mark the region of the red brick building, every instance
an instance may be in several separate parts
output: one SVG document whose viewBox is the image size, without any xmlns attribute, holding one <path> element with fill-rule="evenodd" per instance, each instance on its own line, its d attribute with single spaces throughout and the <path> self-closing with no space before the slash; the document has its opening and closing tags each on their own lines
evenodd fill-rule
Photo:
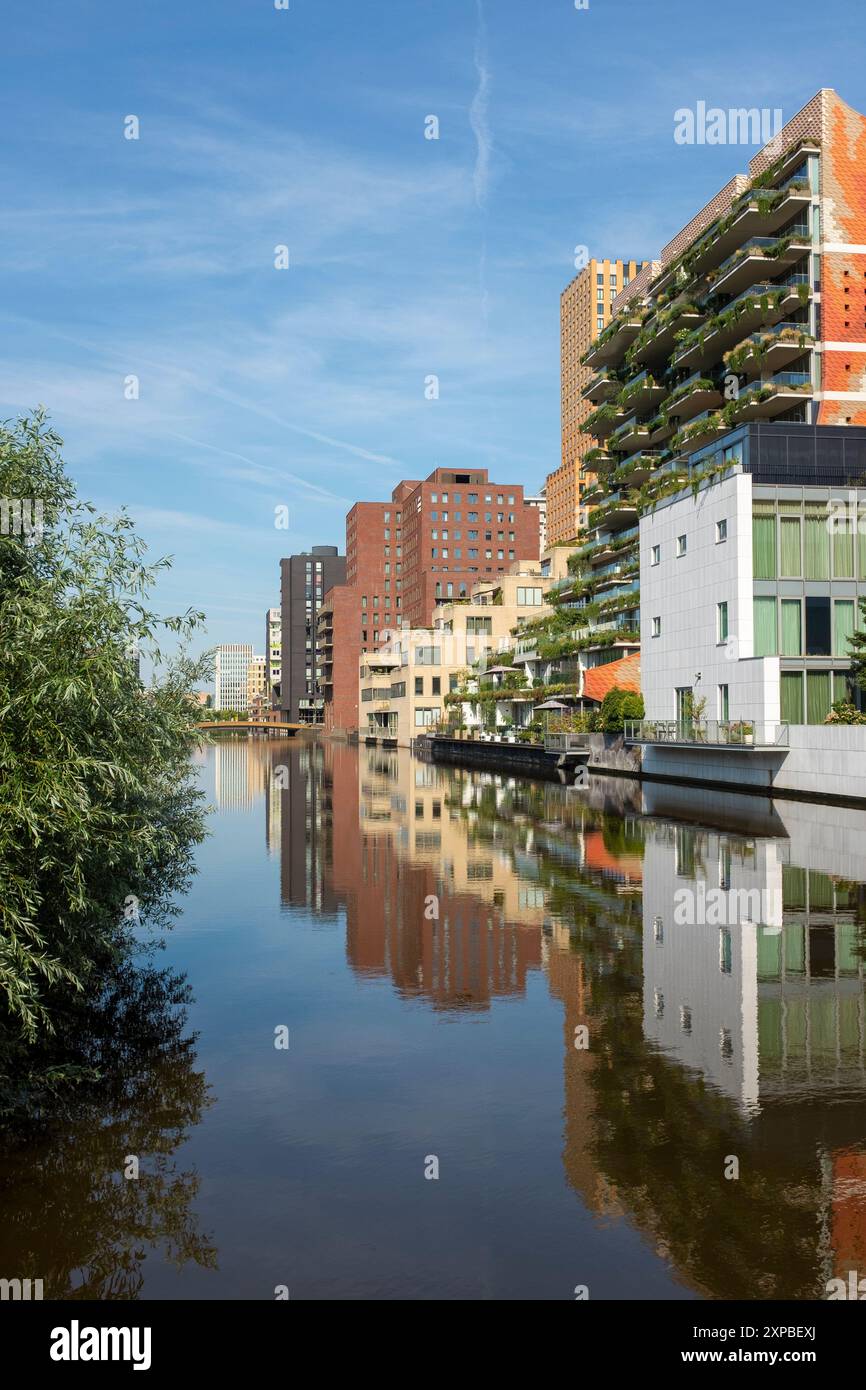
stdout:
<svg viewBox="0 0 866 1390">
<path fill-rule="evenodd" d="M 539 559 L 539 511 L 525 501 L 523 485 L 489 482 L 487 469 L 458 470 L 439 468 L 424 481 L 402 480 L 393 490 L 390 502 L 356 502 L 346 517 L 346 586 L 326 593 L 319 633 L 322 657 L 326 728 L 333 730 L 358 728 L 357 670 L 359 653 L 386 645 L 395 628 L 429 626 L 437 603 L 468 595 L 474 583 L 494 573 L 504 573 L 515 559 Z"/>
</svg>

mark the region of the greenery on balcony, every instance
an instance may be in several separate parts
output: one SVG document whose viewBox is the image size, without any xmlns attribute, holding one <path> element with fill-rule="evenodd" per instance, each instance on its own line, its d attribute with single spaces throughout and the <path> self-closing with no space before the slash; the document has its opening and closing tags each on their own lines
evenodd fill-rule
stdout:
<svg viewBox="0 0 866 1390">
<path fill-rule="evenodd" d="M 742 411 L 751 405 L 759 404 L 782 392 L 790 392 L 811 395 L 813 390 L 813 384 L 810 380 L 802 383 L 776 382 L 756 383 L 753 387 L 741 393 L 738 398 L 727 403 L 719 413 L 724 424 L 729 428 L 738 423 Z"/>
<path fill-rule="evenodd" d="M 605 425 L 614 425 L 620 418 L 622 412 L 617 402 L 607 402 L 600 406 L 587 417 L 582 427 L 585 432 L 592 434 L 598 434 Z"/>
<path fill-rule="evenodd" d="M 687 351 L 696 346 L 702 349 L 709 335 L 733 326 L 744 316 L 759 310 L 763 318 L 780 307 L 790 292 L 790 286 L 781 286 L 774 290 L 765 292 L 758 295 L 745 294 L 729 308 L 711 317 L 707 322 L 696 329 L 682 331 L 682 335 L 678 334 L 676 356 L 680 357 Z M 798 295 L 801 289 L 805 290 L 805 296 L 800 293 L 801 303 L 808 299 L 809 285 L 798 286 Z"/>
<path fill-rule="evenodd" d="M 759 367 L 769 349 L 779 343 L 795 343 L 804 350 L 814 342 L 812 336 L 805 331 L 790 327 L 785 327 L 779 331 L 753 335 L 745 339 L 726 352 L 723 359 L 732 372 L 741 372 L 749 362 Z"/>
</svg>

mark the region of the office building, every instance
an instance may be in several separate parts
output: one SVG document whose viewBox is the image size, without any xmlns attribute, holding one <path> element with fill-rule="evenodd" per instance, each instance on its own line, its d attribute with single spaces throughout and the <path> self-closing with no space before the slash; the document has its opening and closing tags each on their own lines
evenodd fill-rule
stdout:
<svg viewBox="0 0 866 1390">
<path fill-rule="evenodd" d="M 218 710 L 229 710 L 239 712 L 246 712 L 248 708 L 247 675 L 249 663 L 253 656 L 253 647 L 249 644 L 218 644 L 215 650 L 215 685 L 214 708 Z"/>
<path fill-rule="evenodd" d="M 316 618 L 325 594 L 335 585 L 345 583 L 347 559 L 339 554 L 336 546 L 314 546 L 311 551 L 281 559 L 281 699 L 284 718 L 289 723 L 321 724 L 323 720 L 322 670 L 316 649 Z"/>
</svg>

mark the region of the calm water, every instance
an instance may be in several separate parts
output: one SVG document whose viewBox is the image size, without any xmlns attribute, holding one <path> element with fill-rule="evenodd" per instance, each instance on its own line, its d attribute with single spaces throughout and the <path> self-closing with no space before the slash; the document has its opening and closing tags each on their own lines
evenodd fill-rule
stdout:
<svg viewBox="0 0 866 1390">
<path fill-rule="evenodd" d="M 123 1048 L 123 1079 L 39 1146 L 2 1157 L 2 1274 L 46 1278 L 45 1297 L 270 1299 L 280 1284 L 295 1298 L 569 1298 L 584 1284 L 593 1298 L 822 1297 L 827 1279 L 866 1266 L 866 814 L 596 779 L 588 792 L 434 767 L 394 750 L 228 738 L 201 756 L 201 779 L 215 808 L 195 883 L 158 964 L 186 977 L 193 999 L 180 1032 L 147 986 Z M 122 1178 L 127 1155 L 140 1157 L 139 1181 Z M 135 1042 L 165 1026 L 158 1047 Z"/>
</svg>

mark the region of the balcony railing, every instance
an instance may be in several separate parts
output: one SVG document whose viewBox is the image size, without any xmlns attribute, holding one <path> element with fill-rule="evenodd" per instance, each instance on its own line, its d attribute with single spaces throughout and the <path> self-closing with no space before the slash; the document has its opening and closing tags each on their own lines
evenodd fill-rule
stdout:
<svg viewBox="0 0 866 1390">
<path fill-rule="evenodd" d="M 625 722 L 625 739 L 630 742 L 652 745 L 768 750 L 787 749 L 789 742 L 789 725 L 784 722 L 762 722 L 750 720 L 653 720 L 631 721 Z"/>
</svg>

